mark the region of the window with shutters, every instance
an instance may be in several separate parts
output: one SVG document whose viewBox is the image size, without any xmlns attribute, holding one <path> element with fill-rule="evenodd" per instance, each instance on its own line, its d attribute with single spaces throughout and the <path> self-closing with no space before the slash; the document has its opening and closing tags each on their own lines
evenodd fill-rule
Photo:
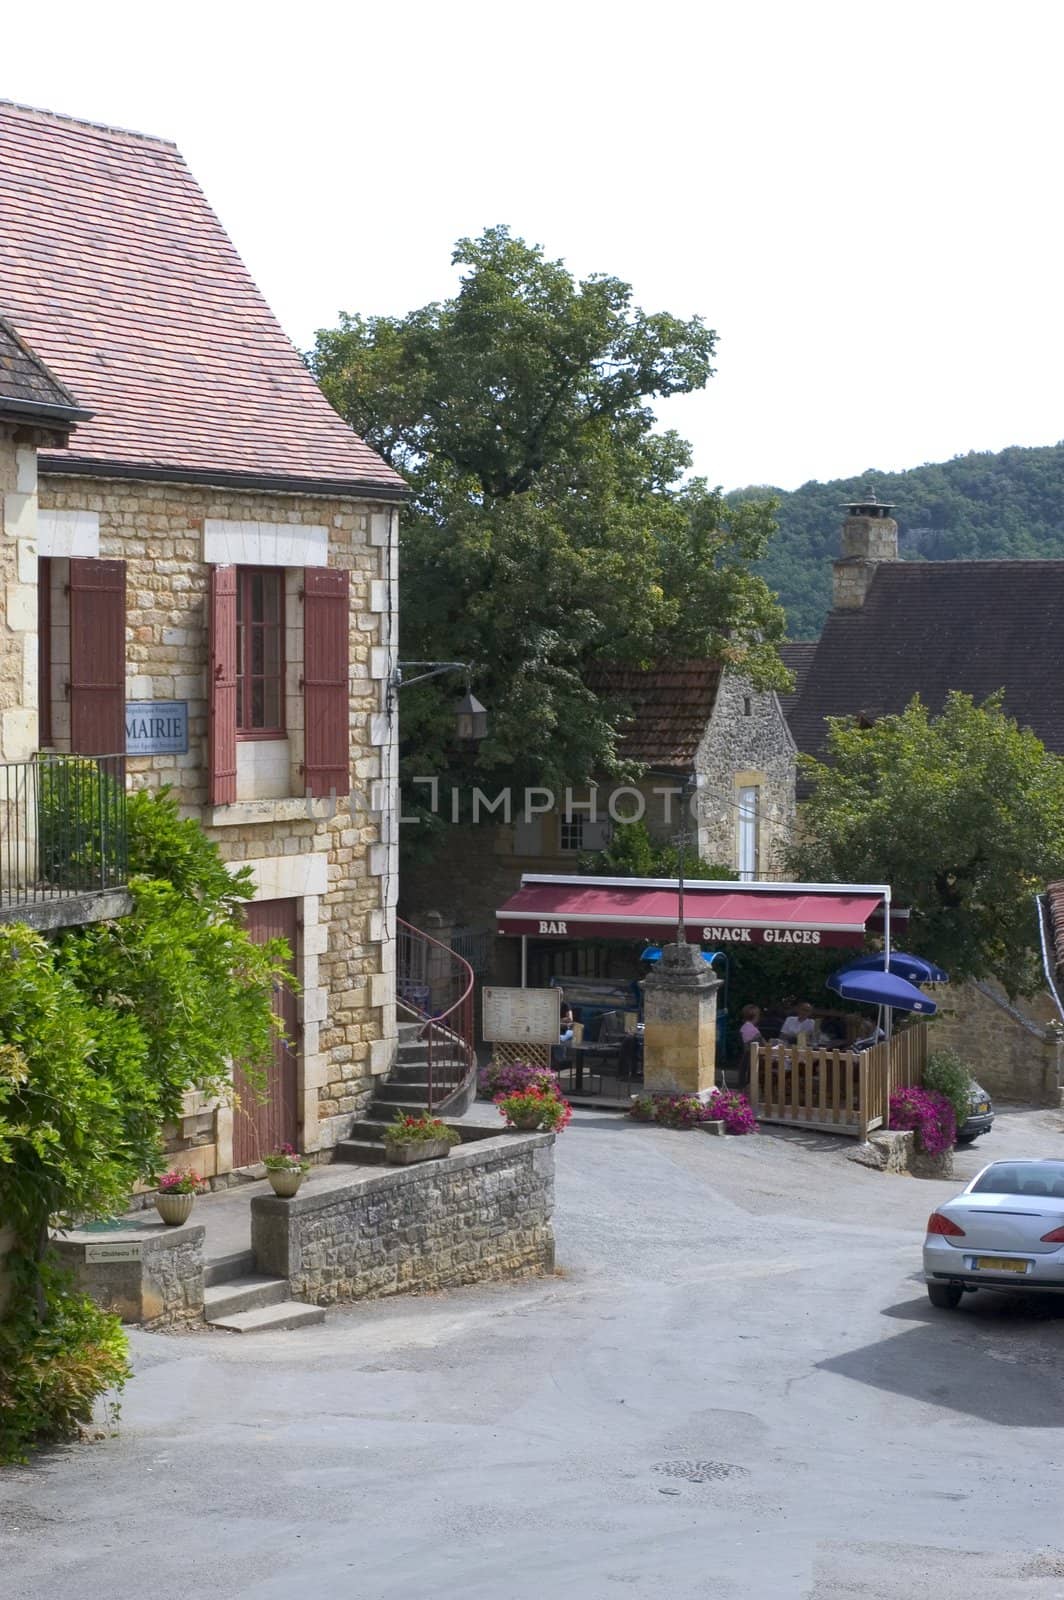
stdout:
<svg viewBox="0 0 1064 1600">
<path fill-rule="evenodd" d="M 236 662 L 237 668 L 236 691 L 237 732 L 242 737 L 275 738 L 284 736 L 285 666 L 284 662 L 285 614 L 284 596 L 285 576 L 282 569 L 241 567 L 237 569 L 236 604 Z"/>
</svg>

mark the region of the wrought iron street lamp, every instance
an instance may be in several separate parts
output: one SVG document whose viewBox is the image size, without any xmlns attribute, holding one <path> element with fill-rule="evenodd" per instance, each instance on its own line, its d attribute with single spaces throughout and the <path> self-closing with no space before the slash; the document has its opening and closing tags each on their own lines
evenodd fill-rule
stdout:
<svg viewBox="0 0 1064 1600">
<path fill-rule="evenodd" d="M 399 663 L 390 683 L 391 703 L 394 708 L 399 689 L 452 672 L 462 672 L 466 679 L 466 694 L 454 708 L 456 734 L 459 742 L 468 747 L 474 747 L 486 737 L 488 729 L 488 712 L 481 702 L 473 695 L 470 687 L 471 667 L 468 663 L 455 662 L 408 661 Z M 409 676 L 410 669 L 422 669 Z"/>
</svg>

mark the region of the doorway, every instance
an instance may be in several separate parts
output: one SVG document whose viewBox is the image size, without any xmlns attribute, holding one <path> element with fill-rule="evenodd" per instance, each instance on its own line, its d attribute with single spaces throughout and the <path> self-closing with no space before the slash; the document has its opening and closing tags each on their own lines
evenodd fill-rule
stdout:
<svg viewBox="0 0 1064 1600">
<path fill-rule="evenodd" d="M 283 1144 L 298 1145 L 299 1131 L 297 1017 L 296 994 L 289 988 L 279 984 L 274 987 L 273 1008 L 282 1021 L 286 1037 L 275 1034 L 272 1057 L 265 1070 L 264 1098 L 260 1099 L 238 1066 L 234 1066 L 234 1084 L 240 1103 L 234 1110 L 233 1133 L 233 1165 L 237 1168 L 254 1164 Z M 285 938 L 292 953 L 290 968 L 294 975 L 298 932 L 298 900 L 294 898 L 250 902 L 246 910 L 246 926 L 253 941 L 260 944 L 275 938 Z"/>
</svg>

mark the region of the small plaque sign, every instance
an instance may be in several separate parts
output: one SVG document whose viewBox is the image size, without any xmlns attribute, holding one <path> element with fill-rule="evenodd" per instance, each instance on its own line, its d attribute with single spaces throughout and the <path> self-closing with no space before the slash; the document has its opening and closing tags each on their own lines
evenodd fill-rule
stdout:
<svg viewBox="0 0 1064 1600">
<path fill-rule="evenodd" d="M 113 1243 L 88 1244 L 85 1247 L 85 1264 L 136 1262 L 141 1260 L 142 1247 L 140 1243 Z"/>
<path fill-rule="evenodd" d="M 534 1042 L 553 1045 L 558 1043 L 560 1022 L 560 991 L 556 988 L 544 989 L 485 987 L 483 991 L 483 1037 L 488 1042 Z"/>
<path fill-rule="evenodd" d="M 158 754 L 185 754 L 188 750 L 188 703 L 184 701 L 128 701 L 125 708 L 126 752 L 131 755 Z"/>
</svg>

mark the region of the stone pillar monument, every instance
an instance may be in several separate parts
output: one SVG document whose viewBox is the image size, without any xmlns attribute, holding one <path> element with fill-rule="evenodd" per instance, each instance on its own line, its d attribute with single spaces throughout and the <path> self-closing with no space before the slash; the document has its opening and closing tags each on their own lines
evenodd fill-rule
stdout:
<svg viewBox="0 0 1064 1600">
<path fill-rule="evenodd" d="M 664 946 L 660 962 L 644 981 L 644 1087 L 647 1094 L 708 1094 L 715 1086 L 717 992 L 722 984 L 702 958 L 701 948 L 690 944 L 671 944 Z"/>
</svg>

